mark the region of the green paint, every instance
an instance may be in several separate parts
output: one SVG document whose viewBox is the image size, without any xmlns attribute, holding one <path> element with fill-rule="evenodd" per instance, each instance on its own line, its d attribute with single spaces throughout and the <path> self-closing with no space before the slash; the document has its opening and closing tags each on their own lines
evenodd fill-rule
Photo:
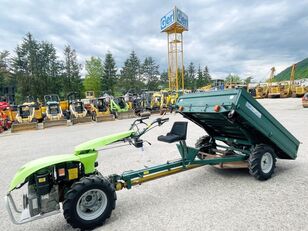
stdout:
<svg viewBox="0 0 308 231">
<path fill-rule="evenodd" d="M 75 148 L 75 154 L 57 155 L 48 157 L 44 157 L 36 160 L 31 161 L 21 167 L 15 175 L 9 187 L 9 191 L 11 191 L 26 181 L 28 177 L 37 171 L 41 169 L 61 163 L 70 162 L 74 161 L 75 162 L 79 162 L 83 164 L 84 168 L 85 174 L 92 174 L 95 170 L 95 162 L 97 158 L 98 153 L 96 149 L 113 143 L 124 139 L 130 137 L 134 133 L 133 129 L 128 131 L 119 133 L 91 140 L 80 145 Z"/>
<path fill-rule="evenodd" d="M 91 140 L 81 144 L 76 147 L 75 148 L 75 155 L 79 155 L 89 150 L 95 150 L 98 148 L 100 148 L 118 141 L 128 138 L 134 134 L 134 130 L 130 130 L 128 131 L 106 136 Z"/>
<path fill-rule="evenodd" d="M 260 143 L 266 143 L 274 148 L 279 158 L 286 159 L 296 159 L 299 145 L 299 141 L 284 127 L 257 101 L 244 89 L 235 89 L 231 90 L 217 91 L 195 94 L 187 94 L 180 97 L 176 106 L 185 108 L 180 113 L 187 118 L 206 130 L 211 137 L 230 143 L 230 147 L 239 144 L 250 146 Z M 213 111 L 217 104 L 221 109 L 217 112 Z M 229 118 L 231 114 L 228 114 L 234 110 L 234 118 Z"/>
<path fill-rule="evenodd" d="M 9 191 L 12 191 L 13 189 L 26 181 L 26 178 L 35 172 L 41 169 L 58 163 L 75 161 L 79 161 L 80 159 L 79 157 L 74 155 L 69 154 L 67 155 L 58 155 L 46 157 L 34 160 L 29 162 L 23 166 L 18 170 L 10 184 L 9 189 Z"/>
</svg>

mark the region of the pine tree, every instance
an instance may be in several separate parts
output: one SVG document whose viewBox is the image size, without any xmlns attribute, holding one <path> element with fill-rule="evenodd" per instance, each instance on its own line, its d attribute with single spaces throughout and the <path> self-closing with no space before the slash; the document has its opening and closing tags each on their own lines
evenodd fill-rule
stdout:
<svg viewBox="0 0 308 231">
<path fill-rule="evenodd" d="M 155 60 L 151 57 L 146 57 L 142 65 L 142 72 L 141 70 L 144 80 L 145 78 L 146 84 L 146 88 L 149 90 L 157 90 L 159 82 L 158 75 L 159 77 L 159 65 L 156 65 Z"/>
<path fill-rule="evenodd" d="M 23 40 L 21 44 L 17 46 L 16 50 L 16 54 L 12 60 L 12 66 L 13 72 L 17 82 L 17 99 L 20 103 L 28 95 L 34 96 L 34 98 L 40 98 L 42 101 L 44 94 L 59 93 L 61 84 L 60 80 L 61 74 L 61 63 L 58 59 L 55 48 L 51 43 L 45 42 L 37 42 L 29 32 Z"/>
<path fill-rule="evenodd" d="M 8 51 L 5 50 L 0 52 L 0 89 L 6 85 L 10 85 L 12 81 L 10 69 L 9 71 L 9 61 L 8 59 L 10 54 L 9 51 Z"/>
<path fill-rule="evenodd" d="M 193 62 L 190 62 L 189 67 L 188 65 L 187 71 L 185 71 L 186 76 L 185 77 L 185 82 L 184 84 L 186 89 L 190 89 L 194 90 L 196 87 L 196 80 L 195 82 L 196 76 L 196 72 L 195 67 Z"/>
<path fill-rule="evenodd" d="M 16 97 L 18 102 L 21 102 L 27 95 L 31 95 L 35 96 L 38 92 L 40 87 L 38 73 L 38 64 L 37 59 L 39 50 L 39 46 L 38 42 L 34 39 L 30 33 L 28 33 L 23 40 L 21 44 L 17 46 L 16 51 L 16 56 L 13 57 L 12 62 L 12 67 L 14 75 L 17 81 L 17 92 Z"/>
<path fill-rule="evenodd" d="M 82 90 L 82 84 L 80 72 L 81 66 L 78 62 L 77 59 L 77 55 L 75 49 L 73 49 L 68 45 L 67 45 L 64 50 L 64 55 L 65 57 L 63 69 L 63 83 L 62 81 L 63 87 L 63 93 L 65 96 L 70 92 L 74 91 L 78 93 L 79 94 L 81 94 Z"/>
<path fill-rule="evenodd" d="M 117 69 L 114 58 L 110 52 L 109 52 L 105 55 L 105 59 L 103 64 L 104 72 L 103 78 L 102 81 L 102 90 L 110 93 L 113 94 L 115 93 L 115 87 L 117 79 L 117 74 L 116 76 L 117 70 Z"/>
<path fill-rule="evenodd" d="M 134 89 L 138 91 L 142 89 L 144 86 L 143 79 L 141 75 L 140 74 L 140 61 L 138 57 L 136 55 L 134 51 L 132 51 L 128 59 L 125 61 L 124 66 L 121 71 L 121 77 L 120 77 L 122 89 L 123 93 L 126 92 L 131 89 Z"/>
<path fill-rule="evenodd" d="M 206 85 L 211 83 L 211 77 L 209 73 L 208 67 L 206 65 L 203 72 L 203 77 L 205 82 L 205 86 Z"/>
<path fill-rule="evenodd" d="M 85 68 L 87 72 L 83 84 L 85 91 L 94 91 L 96 97 L 97 96 L 100 95 L 102 83 L 101 85 L 103 74 L 104 76 L 104 71 L 102 61 L 100 58 L 97 58 L 92 56 L 90 60 L 86 60 Z"/>
<path fill-rule="evenodd" d="M 166 70 L 164 71 L 160 74 L 159 85 L 158 87 L 162 89 L 164 88 L 168 88 L 169 86 L 168 72 Z"/>
<path fill-rule="evenodd" d="M 204 85 L 203 77 L 203 73 L 200 64 L 197 71 L 197 78 L 196 83 L 197 81 L 196 87 L 197 89 L 203 87 Z"/>
</svg>

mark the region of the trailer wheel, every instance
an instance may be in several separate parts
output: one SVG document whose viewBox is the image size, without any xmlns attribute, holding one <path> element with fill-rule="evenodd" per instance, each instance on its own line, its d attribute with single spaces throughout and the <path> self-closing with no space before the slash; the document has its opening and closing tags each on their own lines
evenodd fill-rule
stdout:
<svg viewBox="0 0 308 231">
<path fill-rule="evenodd" d="M 215 154 L 215 152 L 211 150 L 213 149 L 211 148 L 216 148 L 216 144 L 215 142 L 211 144 L 210 143 L 211 137 L 207 135 L 200 137 L 197 141 L 195 145 L 196 148 L 200 148 L 200 152 L 211 154 Z M 196 156 L 200 159 L 204 159 L 206 157 L 202 154 L 197 153 L 199 154 Z"/>
<path fill-rule="evenodd" d="M 275 153 L 273 149 L 267 145 L 263 144 L 261 144 L 256 146 L 251 155 L 250 155 L 248 160 L 249 164 L 249 170 L 250 174 L 254 176 L 257 179 L 262 181 L 266 180 L 270 178 L 274 172 L 274 171 L 276 164 L 276 157 Z"/>
<path fill-rule="evenodd" d="M 73 228 L 88 229 L 92 229 L 103 224 L 105 220 L 109 218 L 112 212 L 115 207 L 116 201 L 116 195 L 115 190 L 112 184 L 106 179 L 102 177 L 93 175 L 92 176 L 83 178 L 79 181 L 74 183 L 71 187 L 69 191 L 65 194 L 65 198 L 63 204 L 64 216 L 67 221 Z"/>
</svg>

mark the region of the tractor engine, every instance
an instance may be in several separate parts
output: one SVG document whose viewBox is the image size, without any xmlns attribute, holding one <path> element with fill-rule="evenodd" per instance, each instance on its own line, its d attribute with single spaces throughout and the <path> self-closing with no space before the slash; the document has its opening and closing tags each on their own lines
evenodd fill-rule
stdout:
<svg viewBox="0 0 308 231">
<path fill-rule="evenodd" d="M 54 184 L 54 180 L 53 170 L 51 173 L 48 169 L 46 170 L 40 171 L 33 175 L 32 179 L 28 182 L 28 194 L 23 196 L 23 205 L 24 209 L 28 209 L 31 217 L 35 216 L 39 214 L 42 214 L 54 211 L 59 209 L 59 194 L 58 185 Z"/>
</svg>

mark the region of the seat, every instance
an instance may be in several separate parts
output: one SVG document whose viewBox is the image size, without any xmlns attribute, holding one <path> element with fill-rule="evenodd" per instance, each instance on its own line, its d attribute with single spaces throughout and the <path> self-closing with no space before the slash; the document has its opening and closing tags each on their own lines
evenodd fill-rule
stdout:
<svg viewBox="0 0 308 231">
<path fill-rule="evenodd" d="M 172 143 L 174 142 L 186 140 L 187 134 L 187 126 L 188 122 L 174 122 L 173 126 L 170 132 L 166 135 L 162 135 L 158 137 L 158 140 L 164 142 L 168 143 Z"/>
</svg>

